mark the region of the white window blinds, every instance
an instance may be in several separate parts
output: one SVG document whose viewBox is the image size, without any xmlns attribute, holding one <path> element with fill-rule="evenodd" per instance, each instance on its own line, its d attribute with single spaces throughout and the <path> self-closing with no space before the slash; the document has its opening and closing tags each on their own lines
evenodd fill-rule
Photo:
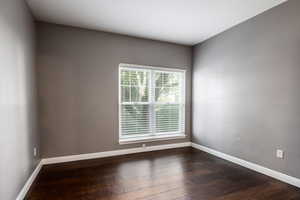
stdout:
<svg viewBox="0 0 300 200">
<path fill-rule="evenodd" d="M 185 104 L 185 72 L 179 70 L 165 69 L 150 67 L 133 66 L 126 64 L 121 64 L 119 74 L 119 89 L 120 93 L 119 104 L 119 113 L 120 139 L 144 137 L 155 137 L 161 135 L 165 135 L 184 134 Z"/>
</svg>

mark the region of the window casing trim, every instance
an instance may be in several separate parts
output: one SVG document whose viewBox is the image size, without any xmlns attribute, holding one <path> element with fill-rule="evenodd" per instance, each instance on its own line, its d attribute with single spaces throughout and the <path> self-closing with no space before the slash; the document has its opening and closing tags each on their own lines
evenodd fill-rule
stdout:
<svg viewBox="0 0 300 200">
<path fill-rule="evenodd" d="M 160 135 L 149 136 L 141 137 L 123 138 L 122 138 L 119 140 L 119 144 L 127 144 L 136 143 L 149 142 L 158 141 L 167 140 L 182 139 L 186 138 L 186 136 L 183 132 L 182 134 L 178 133 L 179 134 L 164 135 L 166 134 Z"/>
<path fill-rule="evenodd" d="M 120 63 L 118 73 L 118 93 L 119 97 L 118 106 L 118 112 L 119 140 L 119 144 L 137 143 L 144 142 L 148 142 L 161 140 L 180 139 L 186 137 L 185 131 L 186 105 L 186 70 L 182 69 L 167 67 L 159 67 L 144 65 L 130 64 L 124 63 Z M 121 118 L 121 106 L 124 105 L 136 104 L 141 105 L 148 105 L 152 106 L 159 105 L 168 105 L 177 104 L 179 103 L 170 103 L 156 102 L 150 99 L 151 95 L 148 102 L 122 102 L 121 97 L 122 99 L 121 92 L 121 70 L 125 70 L 123 69 L 128 70 L 137 71 L 150 72 L 150 76 L 153 75 L 152 71 L 166 73 L 171 72 L 169 73 L 179 72 L 183 74 L 181 83 L 182 93 L 181 95 L 182 101 L 179 105 L 182 105 L 180 117 L 182 118 L 180 125 L 184 126 L 180 132 L 170 132 L 156 133 L 152 132 L 148 134 L 130 135 L 126 136 L 122 135 L 121 124 L 120 126 Z M 150 82 L 149 88 L 153 88 L 153 77 L 151 77 Z M 151 119 L 152 123 L 156 120 Z M 153 126 L 153 124 L 150 125 Z M 156 116 L 151 116 L 154 117 Z"/>
<path fill-rule="evenodd" d="M 152 70 L 166 72 L 166 71 L 175 72 L 180 72 L 184 73 L 187 71 L 184 69 L 179 68 L 181 67 L 162 67 L 158 66 L 142 65 L 132 64 L 124 63 L 120 63 L 119 65 L 119 69 L 121 68 L 131 70 L 139 70 L 144 71 L 148 69 L 150 71 Z"/>
</svg>

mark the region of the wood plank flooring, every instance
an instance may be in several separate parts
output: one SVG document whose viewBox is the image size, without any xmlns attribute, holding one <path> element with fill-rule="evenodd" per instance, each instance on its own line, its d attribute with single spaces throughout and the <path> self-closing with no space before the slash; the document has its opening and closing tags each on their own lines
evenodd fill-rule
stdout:
<svg viewBox="0 0 300 200">
<path fill-rule="evenodd" d="M 109 158 L 97 159 L 60 164 L 44 166 L 26 198 L 29 200 L 120 200 L 300 200 L 300 189 L 247 169 L 192 148 L 182 148 L 176 149 L 136 154 Z"/>
</svg>

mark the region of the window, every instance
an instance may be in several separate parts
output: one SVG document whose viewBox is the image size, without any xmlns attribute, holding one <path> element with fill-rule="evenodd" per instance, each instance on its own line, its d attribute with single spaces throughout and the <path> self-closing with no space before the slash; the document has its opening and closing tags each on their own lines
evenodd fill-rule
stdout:
<svg viewBox="0 0 300 200">
<path fill-rule="evenodd" d="M 185 131 L 185 71 L 181 70 L 132 65 L 128 64 L 120 64 L 119 73 L 119 117 L 120 139 L 120 143 L 125 143 L 176 138 L 185 136 L 184 129 Z"/>
</svg>

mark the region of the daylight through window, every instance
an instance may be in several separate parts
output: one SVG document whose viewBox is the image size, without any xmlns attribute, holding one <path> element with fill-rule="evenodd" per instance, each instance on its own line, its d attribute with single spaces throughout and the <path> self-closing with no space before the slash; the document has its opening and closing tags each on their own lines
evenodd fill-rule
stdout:
<svg viewBox="0 0 300 200">
<path fill-rule="evenodd" d="M 119 102 L 119 109 L 120 141 L 132 141 L 142 139 L 165 138 L 179 136 L 184 136 L 185 118 L 185 71 L 181 70 L 139 66 L 124 64 L 120 64 L 119 75 L 119 89 L 120 93 Z"/>
</svg>

